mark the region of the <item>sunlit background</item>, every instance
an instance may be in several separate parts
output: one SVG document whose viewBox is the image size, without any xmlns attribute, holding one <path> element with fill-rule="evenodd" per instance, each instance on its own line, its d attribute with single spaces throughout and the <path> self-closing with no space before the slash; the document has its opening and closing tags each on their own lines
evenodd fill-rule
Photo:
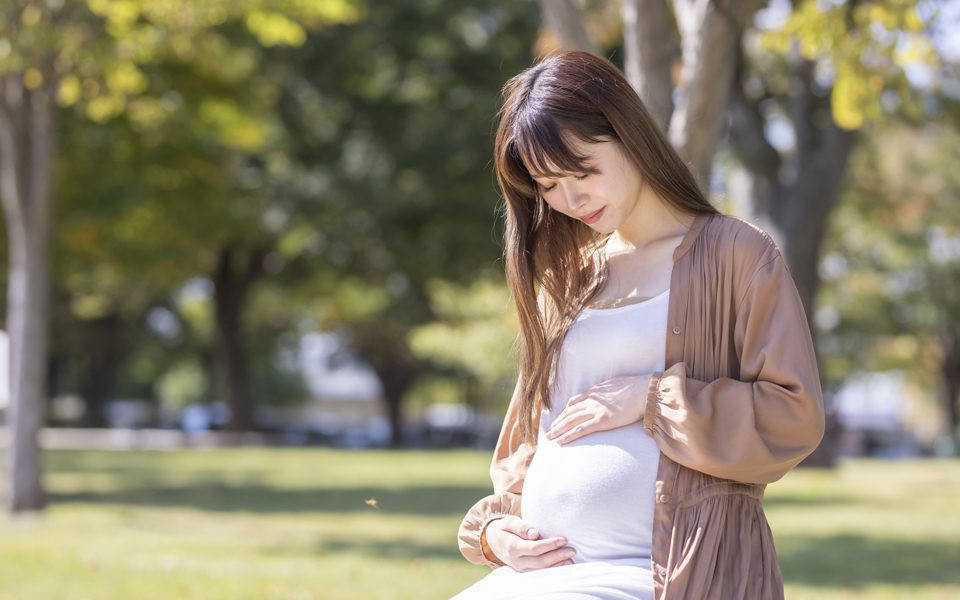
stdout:
<svg viewBox="0 0 960 600">
<path fill-rule="evenodd" d="M 187 598 L 276 599 L 450 598 L 489 571 L 466 562 L 457 550 L 456 529 L 469 506 L 491 492 L 486 470 L 515 381 L 517 322 L 503 273 L 503 206 L 493 176 L 492 149 L 500 89 L 509 78 L 560 48 L 581 47 L 608 57 L 637 82 L 665 85 L 664 123 L 675 124 L 690 98 L 712 91 L 685 84 L 685 41 L 704 34 L 691 3 L 676 0 L 630 19 L 631 0 L 9 0 L 0 5 L 0 196 L 3 200 L 0 365 L 0 448 L 5 446 L 3 492 L 9 518 L 0 523 L 0 600 Z M 766 501 L 789 598 L 960 598 L 960 149 L 960 3 L 943 0 L 772 0 L 767 4 L 729 3 L 744 12 L 743 26 L 716 65 L 732 73 L 716 137 L 697 155 L 689 139 L 672 135 L 722 211 L 747 219 L 770 233 L 786 255 L 813 330 L 828 416 L 825 442 L 803 466 L 769 489 Z M 631 71 L 636 41 L 648 40 L 655 17 L 665 19 L 662 73 Z"/>
</svg>

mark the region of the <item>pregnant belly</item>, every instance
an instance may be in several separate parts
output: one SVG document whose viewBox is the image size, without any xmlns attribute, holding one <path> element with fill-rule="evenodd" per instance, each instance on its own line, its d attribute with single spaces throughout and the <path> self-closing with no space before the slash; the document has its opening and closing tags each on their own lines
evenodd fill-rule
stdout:
<svg viewBox="0 0 960 600">
<path fill-rule="evenodd" d="M 564 536 L 577 552 L 573 562 L 604 561 L 649 566 L 652 521 L 659 450 L 654 440 L 638 425 L 593 433 L 561 446 L 539 434 L 538 447 L 525 478 L 521 498 L 521 512 L 523 519 L 539 529 L 542 537 Z"/>
</svg>

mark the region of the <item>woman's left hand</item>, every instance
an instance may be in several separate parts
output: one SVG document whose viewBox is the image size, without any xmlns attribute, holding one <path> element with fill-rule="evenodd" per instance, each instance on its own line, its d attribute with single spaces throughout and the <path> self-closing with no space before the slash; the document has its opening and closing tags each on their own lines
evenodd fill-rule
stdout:
<svg viewBox="0 0 960 600">
<path fill-rule="evenodd" d="M 636 376 L 621 376 L 599 383 L 584 393 L 571 398 L 546 432 L 547 439 L 555 439 L 561 445 L 593 432 L 609 430 L 628 425 L 642 420 L 644 413 L 651 374 Z"/>
</svg>

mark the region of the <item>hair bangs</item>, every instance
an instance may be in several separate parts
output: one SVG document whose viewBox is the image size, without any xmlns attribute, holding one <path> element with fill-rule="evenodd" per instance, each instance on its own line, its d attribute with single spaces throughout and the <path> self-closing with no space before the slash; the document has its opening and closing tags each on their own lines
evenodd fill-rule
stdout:
<svg viewBox="0 0 960 600">
<path fill-rule="evenodd" d="M 527 110 L 514 124 L 513 139 L 516 154 L 525 170 L 531 177 L 558 178 L 573 173 L 595 172 L 595 169 L 588 169 L 585 163 L 590 157 L 576 153 L 567 142 L 568 136 L 582 137 L 569 128 L 564 128 L 547 110 Z M 585 138 L 583 141 L 594 141 Z"/>
</svg>

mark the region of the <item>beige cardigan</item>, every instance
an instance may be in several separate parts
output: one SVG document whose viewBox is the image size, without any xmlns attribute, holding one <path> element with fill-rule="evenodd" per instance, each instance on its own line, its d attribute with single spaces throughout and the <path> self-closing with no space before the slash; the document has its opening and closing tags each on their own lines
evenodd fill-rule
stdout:
<svg viewBox="0 0 960 600">
<path fill-rule="evenodd" d="M 754 600 L 783 598 L 783 585 L 771 533 L 760 502 L 767 484 L 776 481 L 816 448 L 824 432 L 823 400 L 811 334 L 796 286 L 776 245 L 765 232 L 735 216 L 699 214 L 673 255 L 664 369 L 651 377 L 643 420 L 637 424 L 657 440 L 661 453 L 657 476 L 652 546 L 652 566 L 657 600 L 703 599 Z M 519 440 L 517 391 L 510 402 L 490 468 L 495 493 L 475 503 L 463 520 L 458 534 L 460 551 L 471 563 L 500 566 L 482 553 L 481 536 L 488 522 L 506 515 L 519 515 L 524 476 L 536 450 Z"/>
</svg>

